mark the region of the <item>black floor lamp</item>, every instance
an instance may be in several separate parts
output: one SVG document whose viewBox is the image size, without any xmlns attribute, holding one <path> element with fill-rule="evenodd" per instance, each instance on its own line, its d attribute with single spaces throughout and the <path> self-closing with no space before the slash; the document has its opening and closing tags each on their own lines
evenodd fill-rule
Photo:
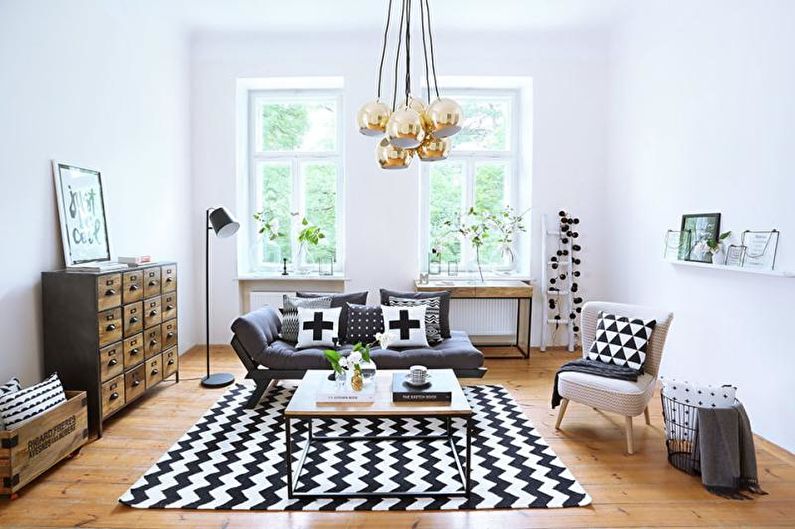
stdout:
<svg viewBox="0 0 795 529">
<path fill-rule="evenodd" d="M 210 374 L 210 319 L 209 296 L 209 235 L 211 230 L 220 238 L 232 237 L 238 230 L 240 226 L 225 207 L 207 208 L 206 213 L 205 269 L 206 279 L 206 366 L 207 374 L 201 381 L 202 386 L 213 388 L 224 387 L 234 382 L 234 376 L 229 373 L 220 373 Z"/>
</svg>

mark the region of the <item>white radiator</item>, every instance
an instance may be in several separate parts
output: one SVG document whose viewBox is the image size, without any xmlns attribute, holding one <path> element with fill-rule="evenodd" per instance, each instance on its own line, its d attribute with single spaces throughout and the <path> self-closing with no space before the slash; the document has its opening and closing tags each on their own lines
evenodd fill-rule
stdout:
<svg viewBox="0 0 795 529">
<path fill-rule="evenodd" d="M 252 291 L 249 295 L 249 310 L 253 311 L 266 305 L 269 305 L 276 308 L 282 308 L 283 304 L 283 294 L 295 295 L 295 292 L 278 292 L 256 291 Z"/>
<path fill-rule="evenodd" d="M 450 314 L 450 325 L 452 330 L 464 330 L 471 336 L 515 336 L 517 323 L 517 310 L 518 300 L 512 299 L 451 299 Z"/>
</svg>

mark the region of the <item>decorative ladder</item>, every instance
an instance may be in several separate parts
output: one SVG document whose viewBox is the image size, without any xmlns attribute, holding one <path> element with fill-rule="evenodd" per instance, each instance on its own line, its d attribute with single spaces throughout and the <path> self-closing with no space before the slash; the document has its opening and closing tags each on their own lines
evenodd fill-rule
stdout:
<svg viewBox="0 0 795 529">
<path fill-rule="evenodd" d="M 549 300 L 555 298 L 558 315 L 573 313 L 573 296 L 571 290 L 573 279 L 571 272 L 571 259 L 573 258 L 572 241 L 569 237 L 567 243 L 563 243 L 559 224 L 551 231 L 547 215 L 543 213 L 541 221 L 541 254 L 543 259 L 540 285 L 543 289 L 541 351 L 545 351 L 553 335 L 549 326 L 561 327 L 565 329 L 567 340 L 567 348 L 569 352 L 574 351 L 576 341 L 574 329 L 575 321 L 571 321 L 568 316 L 556 319 L 550 313 Z M 566 280 L 557 279 L 556 286 L 557 290 L 551 290 L 549 281 L 552 264 L 558 264 L 558 270 L 566 270 Z M 567 255 L 557 256 L 557 251 L 567 251 Z M 557 257 L 557 261 L 551 260 L 553 256 Z M 556 278 L 560 273 L 554 273 Z"/>
</svg>

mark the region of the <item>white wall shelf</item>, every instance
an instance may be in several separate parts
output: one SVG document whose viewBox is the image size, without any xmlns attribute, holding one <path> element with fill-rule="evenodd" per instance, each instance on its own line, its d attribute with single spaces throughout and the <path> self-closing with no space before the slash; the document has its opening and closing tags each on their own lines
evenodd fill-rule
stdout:
<svg viewBox="0 0 795 529">
<path fill-rule="evenodd" d="M 680 266 L 718 270 L 763 275 L 780 277 L 795 278 L 795 272 L 788 271 L 747 268 L 735 266 L 720 265 L 693 261 L 684 261 L 680 260 L 666 259 L 670 264 Z"/>
</svg>

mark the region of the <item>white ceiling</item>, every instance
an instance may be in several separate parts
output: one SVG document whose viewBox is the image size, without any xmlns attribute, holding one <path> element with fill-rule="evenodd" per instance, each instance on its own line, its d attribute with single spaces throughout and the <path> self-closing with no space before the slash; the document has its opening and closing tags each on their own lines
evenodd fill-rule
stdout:
<svg viewBox="0 0 795 529">
<path fill-rule="evenodd" d="M 379 29 L 383 26 L 388 0 L 183 0 L 179 15 L 192 30 L 234 31 L 239 30 L 262 31 L 284 31 L 307 30 L 342 31 L 352 29 Z M 434 28 L 470 30 L 555 30 L 601 28 L 611 24 L 633 0 L 429 0 Z M 418 0 L 414 0 L 412 12 L 419 13 Z M 398 0 L 393 0 L 393 12 L 397 12 Z"/>
</svg>

